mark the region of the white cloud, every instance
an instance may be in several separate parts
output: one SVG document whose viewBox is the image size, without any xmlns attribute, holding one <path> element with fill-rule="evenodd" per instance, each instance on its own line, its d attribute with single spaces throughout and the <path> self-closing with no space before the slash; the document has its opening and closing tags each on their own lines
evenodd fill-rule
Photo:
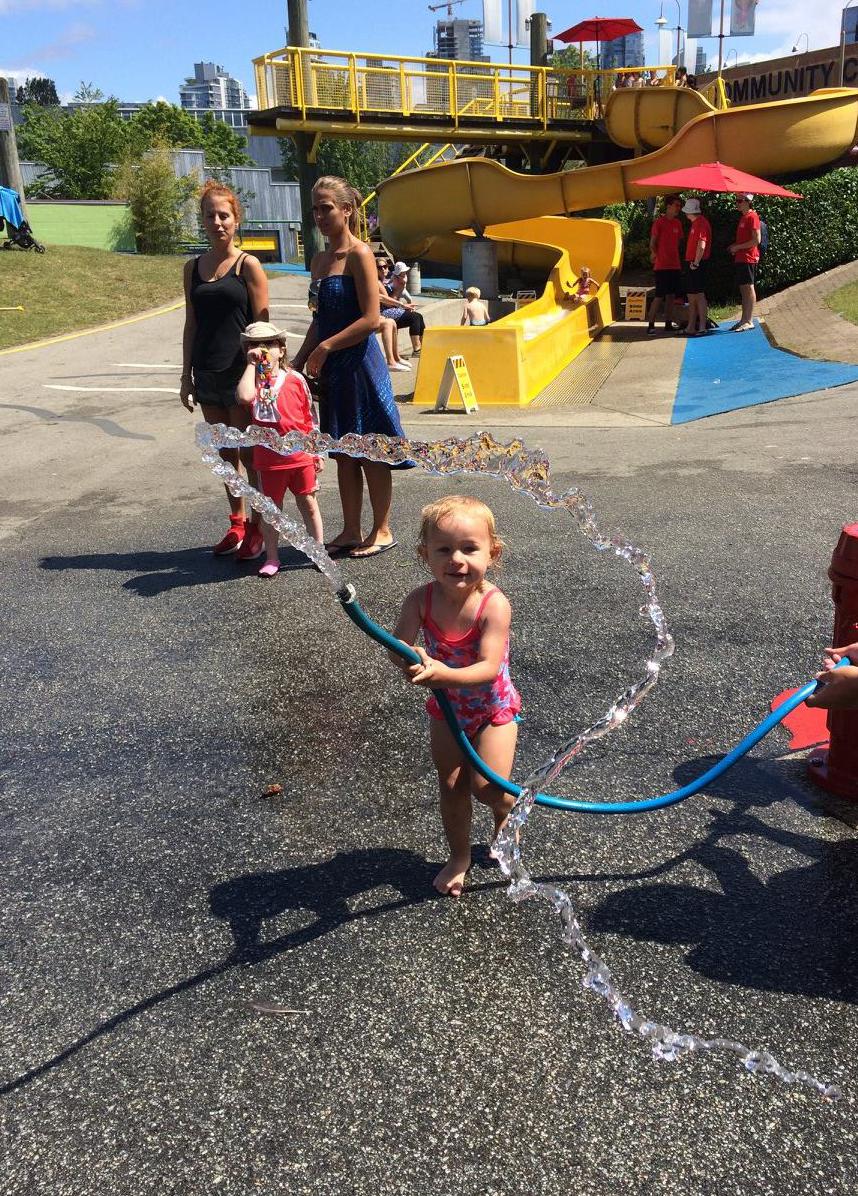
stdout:
<svg viewBox="0 0 858 1196">
<path fill-rule="evenodd" d="M 32 51 L 35 56 L 41 59 L 50 61 L 67 58 L 77 46 L 95 39 L 98 35 L 98 31 L 92 26 L 78 22 L 69 26 L 50 42 L 44 45 L 37 47 Z"/>
<path fill-rule="evenodd" d="M 811 50 L 839 45 L 840 35 L 841 3 L 825 3 L 811 5 L 805 0 L 761 0 L 756 9 L 756 36 L 777 38 L 788 54 L 800 34 L 807 33 Z"/>
</svg>

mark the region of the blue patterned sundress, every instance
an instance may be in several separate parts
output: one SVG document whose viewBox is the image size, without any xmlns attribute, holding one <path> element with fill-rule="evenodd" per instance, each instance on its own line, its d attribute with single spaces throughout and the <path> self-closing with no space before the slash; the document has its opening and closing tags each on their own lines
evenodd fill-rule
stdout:
<svg viewBox="0 0 858 1196">
<path fill-rule="evenodd" d="M 375 334 L 365 340 L 328 355 L 320 376 L 323 397 L 320 403 L 320 425 L 322 431 L 336 438 L 352 433 L 361 435 L 372 433 L 403 438 L 404 432 L 394 398 L 388 369 Z M 362 314 L 353 277 L 345 275 L 329 275 L 319 281 L 317 316 L 319 342 L 331 337 L 359 319 Z"/>
</svg>

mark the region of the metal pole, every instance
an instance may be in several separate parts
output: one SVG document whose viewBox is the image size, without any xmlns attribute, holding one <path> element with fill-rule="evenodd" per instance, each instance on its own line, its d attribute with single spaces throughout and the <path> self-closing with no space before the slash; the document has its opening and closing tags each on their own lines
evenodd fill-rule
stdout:
<svg viewBox="0 0 858 1196">
<path fill-rule="evenodd" d="M 846 12 L 855 2 L 855 0 L 848 0 L 848 2 L 844 5 L 841 16 L 840 62 L 840 71 L 839 75 L 840 81 L 840 86 L 844 87 L 845 59 L 846 35 Z"/>
<path fill-rule="evenodd" d="M 677 25 L 677 45 L 676 54 L 677 68 L 681 65 L 680 52 L 681 35 L 682 31 L 681 22 L 681 9 L 680 0 L 676 0 L 678 12 Z"/>
<path fill-rule="evenodd" d="M 530 18 L 530 64 L 535 67 L 545 66 L 548 39 L 547 32 L 547 25 L 548 21 L 547 14 L 540 12 L 534 12 Z"/>
<path fill-rule="evenodd" d="M 309 269 L 313 255 L 324 250 L 324 241 L 315 224 L 312 213 L 312 187 L 320 175 L 317 164 L 309 161 L 308 151 L 313 141 L 312 134 L 299 133 L 292 136 L 295 145 L 302 216 L 302 235 L 304 251 L 305 267 Z M 288 27 L 287 34 L 289 45 L 297 47 L 309 46 L 309 28 L 307 0 L 287 0 Z"/>
<path fill-rule="evenodd" d="M 723 52 L 724 30 L 724 0 L 720 0 L 720 14 L 719 39 L 718 77 L 721 78 L 723 66 Z"/>
<path fill-rule="evenodd" d="M 547 54 L 547 14 L 539 12 L 531 14 L 529 27 L 530 35 L 530 62 L 532 67 L 544 67 Z M 547 96 L 539 90 L 539 76 L 534 76 L 531 86 L 531 114 L 535 116 L 542 116 L 540 109 L 540 101 L 542 97 L 547 105 Z"/>
<path fill-rule="evenodd" d="M 508 46 L 509 66 L 512 67 L 513 57 L 513 49 L 516 40 L 513 35 L 512 14 L 513 10 L 512 5 L 512 0 L 508 0 L 508 33 L 509 41 Z"/>
<path fill-rule="evenodd" d="M 0 121 L 0 184 L 18 192 L 25 215 L 26 211 L 23 181 L 20 168 L 14 124 L 12 120 L 11 103 L 7 82 L 4 77 L 0 77 L 0 115 L 8 114 L 9 129 L 4 128 L 5 120 Z"/>
</svg>

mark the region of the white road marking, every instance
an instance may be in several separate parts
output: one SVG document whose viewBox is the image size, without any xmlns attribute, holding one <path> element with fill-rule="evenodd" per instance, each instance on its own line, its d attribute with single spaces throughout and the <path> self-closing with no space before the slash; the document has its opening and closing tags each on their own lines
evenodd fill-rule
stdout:
<svg viewBox="0 0 858 1196">
<path fill-rule="evenodd" d="M 61 391 L 100 393 L 132 393 L 143 392 L 176 394 L 176 388 L 148 387 L 138 387 L 134 386 L 124 387 L 86 386 L 56 384 L 43 384 L 43 388 Z"/>
<path fill-rule="evenodd" d="M 304 303 L 269 303 L 269 308 L 278 308 L 302 310 L 309 312 L 309 308 L 306 302 Z"/>
</svg>

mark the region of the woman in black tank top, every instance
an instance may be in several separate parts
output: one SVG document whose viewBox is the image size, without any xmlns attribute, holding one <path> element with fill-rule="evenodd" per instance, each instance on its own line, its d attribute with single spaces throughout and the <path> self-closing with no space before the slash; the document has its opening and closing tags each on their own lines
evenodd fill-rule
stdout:
<svg viewBox="0 0 858 1196">
<path fill-rule="evenodd" d="M 204 187 L 199 207 L 211 248 L 200 257 L 186 263 L 184 273 L 186 315 L 183 338 L 183 359 L 180 400 L 190 412 L 198 402 L 205 421 L 246 429 L 251 410 L 236 403 L 235 388 L 245 365 L 239 337 L 250 322 L 269 319 L 267 278 L 257 259 L 236 249 L 234 242 L 240 219 L 240 206 L 232 190 L 211 180 Z M 237 552 L 237 560 L 255 559 L 263 550 L 258 513 L 246 520 L 243 500 L 227 492 L 230 509 L 230 529 L 213 550 L 218 556 Z M 243 463 L 250 485 L 258 485 L 252 466 L 252 450 L 221 450 L 221 456 L 238 470 Z"/>
</svg>

